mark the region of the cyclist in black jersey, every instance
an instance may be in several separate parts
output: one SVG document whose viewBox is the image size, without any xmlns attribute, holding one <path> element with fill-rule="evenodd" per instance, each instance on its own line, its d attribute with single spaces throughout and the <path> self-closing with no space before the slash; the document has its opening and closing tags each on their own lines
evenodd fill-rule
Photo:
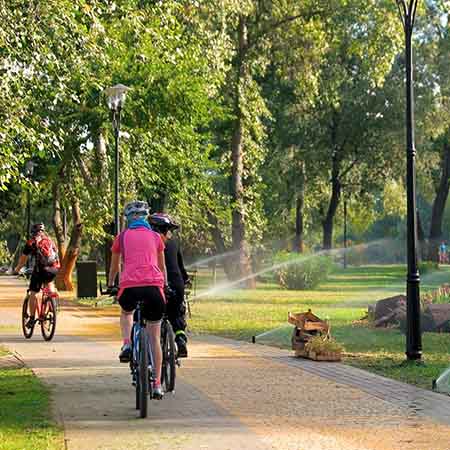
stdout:
<svg viewBox="0 0 450 450">
<path fill-rule="evenodd" d="M 154 230 L 160 233 L 165 245 L 164 251 L 168 283 L 170 290 L 167 294 L 167 315 L 175 334 L 175 339 L 178 350 L 178 357 L 182 358 L 188 355 L 187 349 L 186 322 L 186 309 L 184 296 L 185 286 L 190 282 L 189 277 L 185 269 L 182 254 L 178 240 L 172 236 L 172 231 L 180 227 L 166 214 L 156 213 L 149 216 L 149 222 Z"/>
</svg>

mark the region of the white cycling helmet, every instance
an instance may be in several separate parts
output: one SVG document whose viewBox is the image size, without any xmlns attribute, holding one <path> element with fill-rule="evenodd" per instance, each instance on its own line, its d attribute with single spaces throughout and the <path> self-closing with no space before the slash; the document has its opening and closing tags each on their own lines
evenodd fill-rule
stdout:
<svg viewBox="0 0 450 450">
<path fill-rule="evenodd" d="M 128 203 L 125 207 L 124 212 L 124 216 L 128 218 L 128 217 L 133 216 L 148 216 L 149 214 L 149 207 L 147 202 L 143 201 L 133 201 Z"/>
</svg>

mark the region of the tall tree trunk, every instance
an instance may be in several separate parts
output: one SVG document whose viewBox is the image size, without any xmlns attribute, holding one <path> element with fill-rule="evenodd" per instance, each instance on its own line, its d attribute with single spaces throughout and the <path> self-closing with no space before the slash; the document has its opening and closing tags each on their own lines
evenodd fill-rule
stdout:
<svg viewBox="0 0 450 450">
<path fill-rule="evenodd" d="M 332 162 L 332 191 L 330 199 L 326 216 L 322 223 L 323 231 L 323 249 L 328 250 L 332 248 L 333 242 L 333 232 L 334 220 L 335 216 L 339 203 L 341 191 L 341 184 L 339 178 L 339 164 L 336 152 L 334 152 Z"/>
<path fill-rule="evenodd" d="M 82 225 L 78 199 L 72 199 L 72 223 L 73 225 L 70 240 L 59 271 L 56 278 L 56 284 L 58 289 L 62 291 L 73 291 L 72 274 L 75 265 L 80 252 L 82 232 L 83 225 Z"/>
<path fill-rule="evenodd" d="M 207 214 L 208 220 L 211 226 L 211 235 L 216 248 L 216 253 L 220 255 L 228 252 L 225 242 L 225 240 L 223 236 L 218 223 L 217 218 L 213 213 L 207 210 Z M 235 260 L 232 256 L 223 258 L 223 264 L 225 273 L 230 281 L 234 279 L 236 275 L 235 266 Z"/>
<path fill-rule="evenodd" d="M 53 226 L 57 242 L 58 250 L 60 261 L 64 260 L 65 248 L 66 243 L 65 240 L 64 224 L 61 215 L 61 208 L 60 199 L 61 195 L 60 190 L 60 186 L 58 180 L 54 180 L 52 189 L 53 191 Z"/>
<path fill-rule="evenodd" d="M 449 192 L 450 184 L 450 145 L 447 141 L 443 147 L 441 154 L 441 161 L 440 163 L 441 175 L 439 184 L 436 190 L 436 195 L 433 202 L 429 240 L 429 258 L 438 262 L 439 258 L 438 254 L 439 244 L 442 237 L 442 225 L 444 212 Z"/>
<path fill-rule="evenodd" d="M 252 275 L 252 271 L 248 244 L 246 240 L 245 212 L 244 197 L 243 174 L 243 129 L 244 115 L 242 109 L 242 101 L 241 92 L 245 85 L 248 74 L 248 66 L 245 60 L 248 47 L 248 42 L 246 18 L 240 15 L 238 30 L 238 37 L 239 49 L 237 61 L 237 75 L 235 97 L 235 119 L 231 145 L 232 155 L 232 171 L 231 194 L 233 204 L 232 215 L 232 243 L 233 249 L 239 254 L 238 263 L 238 279 L 243 278 L 243 285 L 250 288 L 256 287 L 256 280 Z"/>
<path fill-rule="evenodd" d="M 419 210 L 417 210 L 417 220 L 418 234 L 419 248 L 418 255 L 419 261 L 420 261 L 426 258 L 426 240 L 425 233 Z"/>
<path fill-rule="evenodd" d="M 105 131 L 103 128 L 100 128 L 97 133 L 95 137 L 95 143 L 96 169 L 97 169 L 96 180 L 97 187 L 105 192 L 105 196 L 109 199 L 110 186 L 108 180 L 108 161 L 106 144 L 104 135 Z"/>
<path fill-rule="evenodd" d="M 301 165 L 299 177 L 299 185 L 297 189 L 296 198 L 296 212 L 295 229 L 294 248 L 294 252 L 303 253 L 304 251 L 304 242 L 303 238 L 304 228 L 303 218 L 304 198 L 304 177 L 305 175 L 304 170 L 304 166 L 302 163 Z"/>
</svg>

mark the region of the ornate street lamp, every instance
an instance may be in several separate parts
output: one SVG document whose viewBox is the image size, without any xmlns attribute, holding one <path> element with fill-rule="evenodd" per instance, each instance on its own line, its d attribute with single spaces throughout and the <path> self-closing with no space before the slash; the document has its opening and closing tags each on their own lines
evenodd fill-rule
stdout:
<svg viewBox="0 0 450 450">
<path fill-rule="evenodd" d="M 120 231 L 119 206 L 119 189 L 120 169 L 119 146 L 121 112 L 125 101 L 126 93 L 130 89 L 122 84 L 118 84 L 108 88 L 104 91 L 111 114 L 115 140 L 115 178 L 114 201 L 114 231 L 115 235 L 118 235 Z"/>
<path fill-rule="evenodd" d="M 412 40 L 417 8 L 419 0 L 396 0 L 405 35 L 405 59 L 406 81 L 406 125 L 407 157 L 407 260 L 408 264 L 407 283 L 407 321 L 406 344 L 406 354 L 409 361 L 421 360 L 422 353 L 421 330 L 420 317 L 420 278 L 418 269 L 417 242 L 416 184 L 415 165 L 416 152 L 414 140 L 414 108 L 413 85 L 413 65 Z"/>
</svg>

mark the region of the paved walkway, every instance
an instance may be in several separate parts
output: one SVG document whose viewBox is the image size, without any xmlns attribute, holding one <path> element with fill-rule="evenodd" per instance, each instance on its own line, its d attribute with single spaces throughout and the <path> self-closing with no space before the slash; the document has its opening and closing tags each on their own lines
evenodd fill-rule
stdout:
<svg viewBox="0 0 450 450">
<path fill-rule="evenodd" d="M 60 314 L 55 339 L 49 343 L 44 343 L 38 333 L 28 342 L 22 337 L 19 325 L 20 306 L 25 284 L 12 278 L 0 277 L 0 342 L 9 348 L 51 386 L 54 397 L 55 414 L 64 425 L 66 448 L 72 450 L 96 449 L 109 450 L 157 449 L 166 450 L 235 450 L 450 450 L 450 398 L 393 381 L 336 363 L 320 363 L 292 358 L 290 352 L 263 346 L 212 337 L 196 337 L 191 340 L 190 355 L 178 372 L 176 393 L 165 397 L 162 402 L 150 402 L 150 418 L 143 420 L 137 418 L 128 369 L 116 361 L 119 344 L 117 333 L 117 309 L 99 310 L 66 305 Z"/>
</svg>

